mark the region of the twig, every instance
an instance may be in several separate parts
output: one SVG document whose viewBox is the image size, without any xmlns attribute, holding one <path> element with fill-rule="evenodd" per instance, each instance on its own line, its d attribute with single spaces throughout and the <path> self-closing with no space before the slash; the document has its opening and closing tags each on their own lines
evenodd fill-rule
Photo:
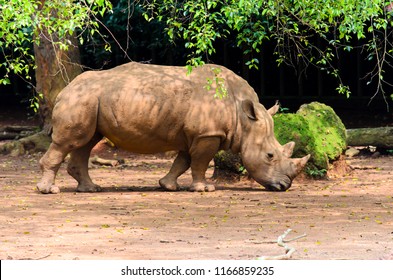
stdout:
<svg viewBox="0 0 393 280">
<path fill-rule="evenodd" d="M 274 256 L 262 256 L 257 259 L 260 260 L 287 260 L 291 259 L 292 255 L 296 250 L 295 248 L 291 247 L 286 244 L 292 241 L 297 240 L 306 236 L 306 234 L 301 235 L 287 240 L 285 240 L 286 236 L 292 231 L 292 229 L 288 229 L 282 235 L 278 237 L 277 242 L 277 244 L 285 249 L 285 254 Z"/>
<path fill-rule="evenodd" d="M 36 259 L 34 260 L 41 260 L 47 258 L 51 256 L 51 253 L 47 255 Z"/>
<path fill-rule="evenodd" d="M 367 166 L 353 165 L 349 165 L 351 169 L 356 170 L 356 169 L 359 170 L 369 170 L 371 169 L 372 170 L 380 168 L 376 166 Z"/>
<path fill-rule="evenodd" d="M 53 254 L 51 253 L 50 253 L 47 255 L 42 257 L 36 258 L 22 258 L 18 260 L 41 260 L 49 257 Z M 13 260 L 14 258 L 10 256 L 8 256 L 7 259 L 9 260 Z"/>
<path fill-rule="evenodd" d="M 93 164 L 105 165 L 114 167 L 118 165 L 119 163 L 119 161 L 117 160 L 110 160 L 101 158 L 97 156 L 96 156 L 89 158 L 89 162 Z"/>
</svg>

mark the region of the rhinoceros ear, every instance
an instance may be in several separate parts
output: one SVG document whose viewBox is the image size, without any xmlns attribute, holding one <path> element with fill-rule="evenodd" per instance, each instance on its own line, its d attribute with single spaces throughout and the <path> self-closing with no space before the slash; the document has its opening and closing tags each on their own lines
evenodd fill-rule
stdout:
<svg viewBox="0 0 393 280">
<path fill-rule="evenodd" d="M 242 107 L 243 112 L 247 115 L 248 118 L 253 120 L 257 120 L 255 109 L 254 105 L 252 101 L 248 99 L 244 100 L 243 100 L 241 105 Z"/>
<path fill-rule="evenodd" d="M 288 157 L 288 158 L 292 156 L 295 145 L 295 142 L 291 141 L 291 142 L 286 143 L 288 144 L 283 145 L 283 152 L 284 156 Z"/>
<path fill-rule="evenodd" d="M 279 101 L 277 100 L 274 106 L 267 110 L 268 112 L 271 116 L 275 115 L 278 111 L 280 107 Z"/>
</svg>

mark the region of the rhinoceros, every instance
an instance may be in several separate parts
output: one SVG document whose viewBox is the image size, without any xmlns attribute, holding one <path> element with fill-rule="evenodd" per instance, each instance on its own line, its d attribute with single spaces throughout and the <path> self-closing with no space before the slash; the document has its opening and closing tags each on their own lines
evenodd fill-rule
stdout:
<svg viewBox="0 0 393 280">
<path fill-rule="evenodd" d="M 225 67 L 209 64 L 196 68 L 188 75 L 185 67 L 161 66 L 131 62 L 108 70 L 85 72 L 77 77 L 59 93 L 54 106 L 52 116 L 52 143 L 39 162 L 44 175 L 37 186 L 40 193 L 59 193 L 59 189 L 54 183 L 57 171 L 66 156 L 70 153 L 67 171 L 78 182 L 77 191 L 84 192 L 94 192 L 102 190 L 99 186 L 93 183 L 88 173 L 88 161 L 91 150 L 104 136 L 120 148 L 137 153 L 156 153 L 175 150 L 179 152 L 168 174 L 159 181 L 160 186 L 171 191 L 180 189 L 176 179 L 191 167 L 192 178 L 191 191 L 214 191 L 214 186 L 206 182 L 205 174 L 209 163 L 219 150 L 230 150 L 235 153 L 240 153 L 245 168 L 254 179 L 268 190 L 283 191 L 289 188 L 294 178 L 308 161 L 309 155 L 296 159 L 290 159 L 295 143 L 291 142 L 283 146 L 279 144 L 274 135 L 274 128 L 272 116 L 278 109 L 278 104 L 267 110 L 259 102 L 257 94 L 246 81 Z M 226 91 L 227 96 L 221 99 L 214 96 L 217 85 Z"/>
</svg>

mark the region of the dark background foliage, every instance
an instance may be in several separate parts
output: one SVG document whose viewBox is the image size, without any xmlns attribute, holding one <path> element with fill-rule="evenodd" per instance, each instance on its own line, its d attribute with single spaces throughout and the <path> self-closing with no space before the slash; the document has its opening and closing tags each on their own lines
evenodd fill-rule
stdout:
<svg viewBox="0 0 393 280">
<path fill-rule="evenodd" d="M 390 123 L 392 116 L 387 110 L 387 104 L 380 94 L 371 99 L 375 92 L 375 82 L 369 83 L 366 74 L 370 72 L 373 65 L 369 60 L 366 52 L 360 48 L 350 52 L 340 51 L 336 54 L 336 67 L 340 71 L 343 83 L 349 86 L 352 93 L 349 98 L 336 92 L 337 84 L 336 79 L 324 71 L 313 66 L 282 64 L 278 67 L 277 58 L 274 54 L 276 46 L 273 42 L 265 41 L 259 54 L 252 53 L 246 54 L 236 43 L 231 34 L 228 38 L 218 40 L 213 44 L 217 52 L 208 57 L 209 62 L 224 65 L 246 79 L 259 95 L 261 102 L 268 107 L 274 104 L 275 100 L 280 100 L 283 107 L 287 108 L 291 111 L 295 111 L 301 104 L 317 100 L 331 106 L 344 118 L 350 118 L 353 126 L 361 126 L 364 122 L 381 123 Z M 129 8 L 129 1 L 124 0 L 113 1 L 113 13 L 107 13 L 102 19 L 101 32 L 105 37 L 106 42 L 96 35 L 85 39 L 85 44 L 80 47 L 82 64 L 86 70 L 93 69 L 108 69 L 132 60 L 147 63 L 171 65 L 185 65 L 189 50 L 184 47 L 185 42 L 180 40 L 173 44 L 168 37 L 163 23 L 155 20 L 148 23 L 144 18 L 142 8 L 138 5 L 133 5 Z M 17 76 L 11 76 L 11 85 L 1 86 L 1 103 L 5 106 L 21 104 L 27 108 L 33 90 L 32 86 Z M 245 64 L 251 57 L 259 59 L 259 70 L 251 69 Z M 392 108 L 392 100 L 388 99 L 389 107 Z M 112 46 L 110 53 L 106 49 L 108 45 Z M 314 44 L 324 44 L 316 39 Z M 393 76 L 388 71 L 385 76 Z"/>
</svg>

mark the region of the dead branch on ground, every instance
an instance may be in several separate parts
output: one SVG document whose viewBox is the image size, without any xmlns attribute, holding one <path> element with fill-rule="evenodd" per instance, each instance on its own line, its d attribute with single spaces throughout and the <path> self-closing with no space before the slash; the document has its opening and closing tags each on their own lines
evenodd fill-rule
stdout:
<svg viewBox="0 0 393 280">
<path fill-rule="evenodd" d="M 290 260 L 293 254 L 296 250 L 295 248 L 288 245 L 286 243 L 297 240 L 306 236 L 306 234 L 301 235 L 287 240 L 285 240 L 286 236 L 292 231 L 292 229 L 288 229 L 282 235 L 278 237 L 277 242 L 278 246 L 283 247 L 284 247 L 285 251 L 285 254 L 274 256 L 262 256 L 257 259 L 260 260 Z"/>
<path fill-rule="evenodd" d="M 96 156 L 89 158 L 89 163 L 94 164 L 109 166 L 115 167 L 116 166 L 119 164 L 119 160 L 110 160 L 101 158 L 97 156 Z"/>
</svg>

